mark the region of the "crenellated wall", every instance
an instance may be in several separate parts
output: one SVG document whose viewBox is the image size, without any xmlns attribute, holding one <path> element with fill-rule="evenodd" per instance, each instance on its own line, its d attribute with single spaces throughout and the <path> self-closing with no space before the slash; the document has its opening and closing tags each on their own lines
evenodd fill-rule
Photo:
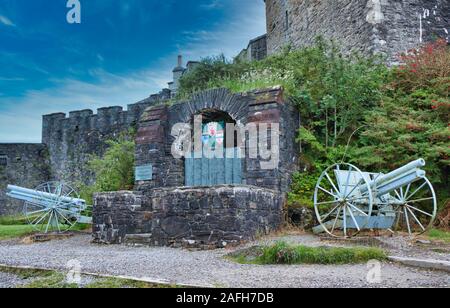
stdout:
<svg viewBox="0 0 450 308">
<path fill-rule="evenodd" d="M 98 109 L 96 114 L 91 110 L 83 110 L 70 112 L 68 116 L 63 113 L 52 114 L 43 116 L 43 130 L 42 139 L 48 150 L 51 168 L 51 178 L 55 180 L 66 180 L 72 183 L 79 181 L 89 184 L 93 179 L 91 172 L 87 169 L 86 164 L 91 154 L 102 155 L 106 148 L 105 141 L 118 136 L 122 133 L 127 131 L 131 128 L 136 128 L 143 111 L 148 107 L 156 103 L 152 101 L 145 101 L 137 104 L 128 105 L 128 110 L 123 110 L 123 108 L 118 106 Z"/>
<path fill-rule="evenodd" d="M 291 45 L 296 48 L 311 45 L 317 36 L 335 40 L 345 52 L 358 51 L 366 55 L 376 53 L 387 55 L 389 63 L 396 63 L 398 54 L 418 46 L 422 43 L 438 38 L 449 39 L 450 25 L 450 1 L 445 0 L 321 0 L 266 0 L 268 55 L 280 51 L 285 45 Z"/>
</svg>

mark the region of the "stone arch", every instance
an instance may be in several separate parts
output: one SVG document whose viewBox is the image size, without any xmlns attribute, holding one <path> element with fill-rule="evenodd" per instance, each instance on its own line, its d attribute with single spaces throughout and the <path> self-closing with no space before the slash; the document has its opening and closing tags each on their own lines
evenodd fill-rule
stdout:
<svg viewBox="0 0 450 308">
<path fill-rule="evenodd" d="M 187 123 L 191 120 L 191 117 L 202 112 L 204 110 L 209 110 L 207 109 L 215 110 L 227 113 L 236 122 L 245 124 L 247 121 L 250 97 L 245 95 L 239 95 L 231 93 L 228 89 L 222 88 L 218 89 L 213 89 L 204 91 L 194 94 L 190 100 L 177 105 L 173 113 L 173 121 Z"/>
</svg>

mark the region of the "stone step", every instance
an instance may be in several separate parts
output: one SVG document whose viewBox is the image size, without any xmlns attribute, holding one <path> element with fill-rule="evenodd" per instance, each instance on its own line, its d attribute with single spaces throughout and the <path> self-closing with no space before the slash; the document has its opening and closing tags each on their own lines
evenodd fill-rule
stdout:
<svg viewBox="0 0 450 308">
<path fill-rule="evenodd" d="M 416 267 L 433 270 L 438 270 L 445 271 L 450 273 L 450 262 L 448 261 L 437 260 L 429 259 L 424 259 L 408 258 L 402 257 L 390 256 L 388 259 L 393 262 L 401 263 L 401 264 L 409 266 Z"/>
</svg>

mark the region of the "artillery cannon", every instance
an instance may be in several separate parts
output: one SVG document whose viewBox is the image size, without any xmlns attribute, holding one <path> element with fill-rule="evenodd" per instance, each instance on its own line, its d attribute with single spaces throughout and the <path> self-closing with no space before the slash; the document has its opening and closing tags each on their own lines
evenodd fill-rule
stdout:
<svg viewBox="0 0 450 308">
<path fill-rule="evenodd" d="M 24 201 L 24 207 L 23 212 L 27 219 L 29 224 L 37 231 L 46 233 L 51 232 L 65 232 L 73 228 L 77 223 L 92 224 L 92 218 L 88 216 L 89 208 L 86 204 L 85 200 L 80 199 L 78 193 L 71 187 L 65 183 L 57 182 L 49 182 L 40 185 L 34 190 L 11 185 L 7 185 L 7 196 L 17 200 Z"/>
<path fill-rule="evenodd" d="M 424 233 L 433 225 L 437 212 L 437 198 L 432 185 L 426 177 L 426 172 L 421 169 L 427 165 L 423 159 L 419 159 L 404 166 L 388 174 L 363 172 L 354 165 L 343 163 L 331 166 L 321 174 L 316 186 L 314 196 L 314 205 L 316 216 L 320 225 L 314 229 L 315 234 L 325 232 L 334 237 L 349 237 L 357 235 L 361 230 L 368 229 L 374 230 L 379 229 L 391 230 L 391 232 L 405 230 L 411 235 Z"/>
</svg>

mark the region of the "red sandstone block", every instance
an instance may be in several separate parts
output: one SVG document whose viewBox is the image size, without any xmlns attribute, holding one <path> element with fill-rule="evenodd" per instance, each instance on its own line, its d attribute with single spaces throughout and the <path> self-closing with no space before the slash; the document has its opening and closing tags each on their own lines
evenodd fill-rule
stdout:
<svg viewBox="0 0 450 308">
<path fill-rule="evenodd" d="M 137 131 L 136 143 L 139 144 L 161 143 L 165 142 L 164 141 L 164 127 L 160 125 L 152 125 L 154 126 L 143 127 L 139 128 L 138 133 Z"/>
</svg>

